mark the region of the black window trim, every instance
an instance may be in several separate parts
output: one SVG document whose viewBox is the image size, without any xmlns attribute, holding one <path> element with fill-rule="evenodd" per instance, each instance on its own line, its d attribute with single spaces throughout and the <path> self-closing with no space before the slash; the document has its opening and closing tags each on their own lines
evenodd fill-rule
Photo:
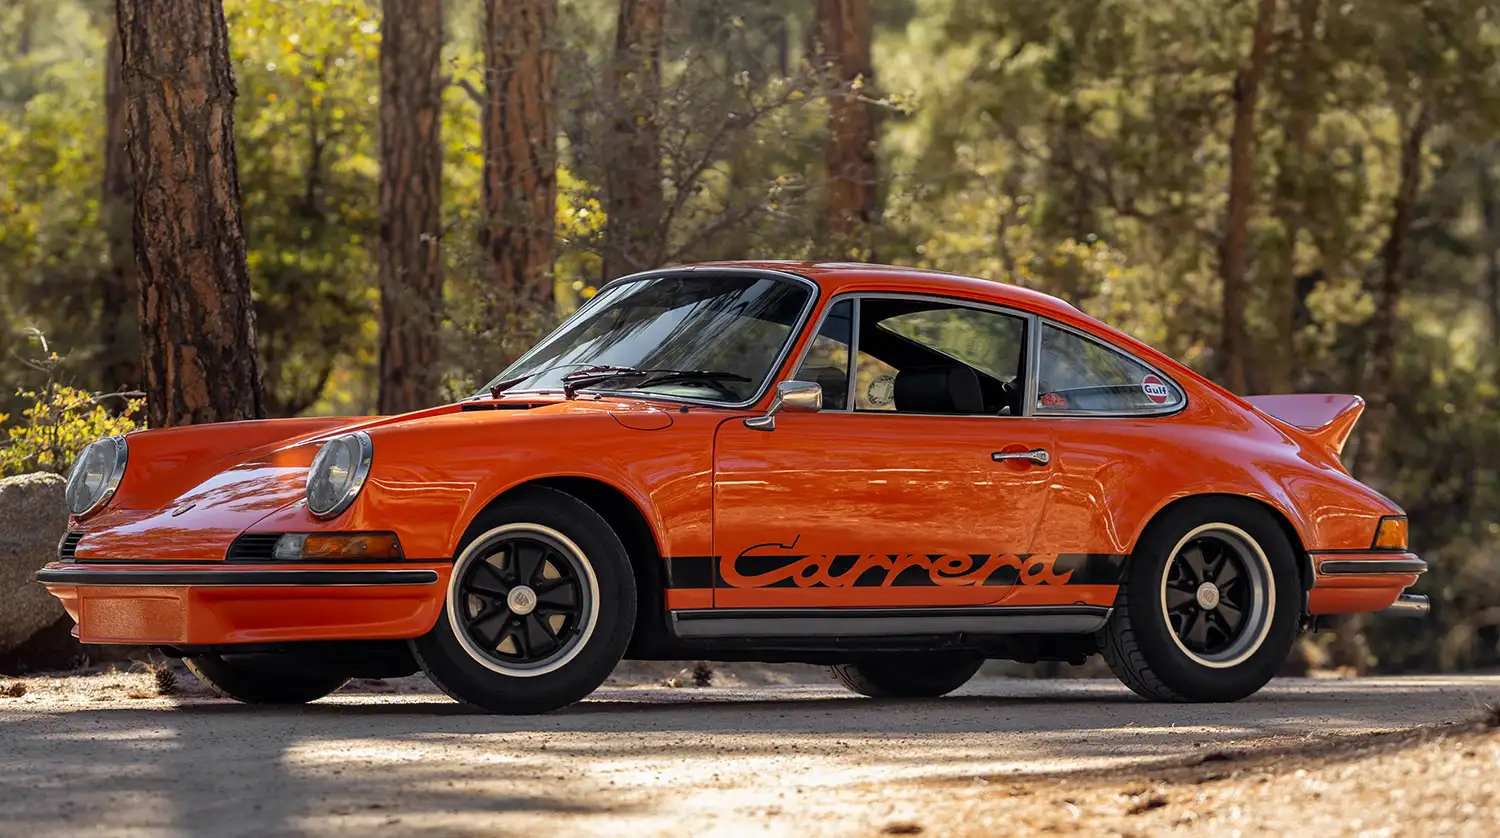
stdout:
<svg viewBox="0 0 1500 838">
<path fill-rule="evenodd" d="M 1036 394 L 1035 372 L 1038 368 L 1035 347 L 1039 345 L 1041 317 L 1035 313 L 994 303 L 933 294 L 872 291 L 848 291 L 830 298 L 814 324 L 802 351 L 788 369 L 786 380 L 793 380 L 805 361 L 830 312 L 843 300 L 852 300 L 850 358 L 845 408 L 819 411 L 823 413 L 857 416 L 923 416 L 964 419 L 987 418 L 1010 420 L 1034 417 Z M 1024 339 L 1022 363 L 1027 373 L 1022 415 L 989 414 L 920 413 L 907 411 L 855 410 L 861 307 L 862 299 L 881 299 L 927 301 L 960 308 L 968 308 L 1017 318 L 1024 321 L 1026 332 Z M 924 348 L 942 355 L 968 367 L 974 365 L 924 344 Z"/>
<path fill-rule="evenodd" d="M 1043 316 L 1032 338 L 1033 344 L 1030 354 L 1032 360 L 1028 385 L 1028 409 L 1038 416 L 1048 418 L 1144 418 L 1170 416 L 1182 412 L 1189 405 L 1187 391 L 1179 385 L 1175 379 L 1152 364 L 1123 349 L 1085 331 Z M 1178 394 L 1179 399 L 1176 403 L 1148 409 L 1103 411 L 1099 410 L 1062 410 L 1042 408 L 1038 403 L 1039 393 L 1034 391 L 1039 382 L 1041 358 L 1041 335 L 1045 327 L 1053 327 L 1096 345 L 1143 367 L 1163 380 Z"/>
<path fill-rule="evenodd" d="M 689 266 L 644 271 L 610 280 L 598 287 L 598 291 L 630 282 L 677 276 L 731 277 L 752 277 L 787 281 L 807 287 L 812 292 L 788 332 L 787 338 L 756 393 L 748 400 L 734 403 L 640 390 L 618 389 L 598 390 L 586 387 L 577 392 L 600 396 L 626 396 L 727 409 L 746 410 L 758 404 L 783 373 L 787 359 L 794 348 L 821 296 L 821 286 L 809 278 L 790 272 L 761 268 L 738 268 Z M 600 296 L 598 292 L 542 338 L 548 337 L 589 310 Z M 507 368 L 518 365 L 542 346 L 542 341 L 538 341 Z M 560 392 L 555 388 L 547 390 L 518 389 L 505 391 L 509 394 Z M 477 395 L 484 398 L 489 392 L 483 391 Z"/>
</svg>

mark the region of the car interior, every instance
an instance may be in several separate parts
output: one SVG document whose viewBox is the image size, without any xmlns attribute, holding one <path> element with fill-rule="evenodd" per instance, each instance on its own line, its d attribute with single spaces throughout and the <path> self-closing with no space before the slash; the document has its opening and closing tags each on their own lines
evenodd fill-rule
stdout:
<svg viewBox="0 0 1500 838">
<path fill-rule="evenodd" d="M 1022 411 L 1024 362 L 1024 320 L 1012 316 L 922 299 L 865 298 L 861 299 L 858 346 L 861 370 L 868 365 L 868 357 L 895 371 L 889 408 L 873 408 L 856 404 L 855 410 L 892 409 L 899 413 L 966 415 L 1020 415 Z M 966 362 L 941 350 L 968 336 L 986 344 L 985 335 L 964 334 L 975 330 L 949 327 L 946 333 L 915 338 L 892 330 L 893 320 L 924 312 L 957 311 L 989 316 L 998 327 L 1013 334 L 1014 351 L 994 358 L 991 369 L 1004 368 L 1014 370 L 1007 379 Z M 818 339 L 841 346 L 843 353 L 813 352 L 798 372 L 798 379 L 818 383 L 823 389 L 825 410 L 848 410 L 849 381 L 847 360 L 848 304 L 837 304 L 845 310 L 829 312 Z M 871 384 L 861 376 L 860 386 L 868 388 Z"/>
</svg>

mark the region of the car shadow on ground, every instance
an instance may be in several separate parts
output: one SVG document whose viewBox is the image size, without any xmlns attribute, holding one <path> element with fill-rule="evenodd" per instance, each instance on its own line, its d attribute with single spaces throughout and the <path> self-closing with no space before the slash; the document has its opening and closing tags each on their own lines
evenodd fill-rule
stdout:
<svg viewBox="0 0 1500 838">
<path fill-rule="evenodd" d="M 1163 705 L 1146 703 L 1114 684 L 1013 681 L 934 700 L 868 700 L 821 687 L 662 690 L 609 688 L 578 705 L 544 716 L 508 717 L 483 714 L 434 694 L 346 694 L 300 708 L 255 707 L 205 698 L 63 706 L 33 712 L 0 703 L 0 818 L 14 834 L 44 834 L 106 823 L 122 830 L 249 835 L 304 833 L 336 816 L 340 828 L 381 828 L 412 819 L 457 834 L 535 834 L 536 818 L 656 818 L 662 789 L 692 790 L 702 778 L 785 770 L 787 783 L 830 782 L 830 776 L 949 777 L 1208 752 L 1268 738 L 1284 740 L 1402 726 L 1402 708 L 1415 700 L 1430 721 L 1460 717 L 1483 702 L 1474 692 L 1439 683 L 1285 685 L 1232 705 Z"/>
</svg>

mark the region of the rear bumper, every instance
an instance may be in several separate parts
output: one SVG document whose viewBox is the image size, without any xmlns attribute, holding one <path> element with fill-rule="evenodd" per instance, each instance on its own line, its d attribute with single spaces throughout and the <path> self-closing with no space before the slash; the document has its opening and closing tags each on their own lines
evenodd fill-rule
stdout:
<svg viewBox="0 0 1500 838">
<path fill-rule="evenodd" d="M 300 566 L 198 564 L 57 563 L 38 571 L 37 577 L 62 603 L 78 625 L 75 632 L 82 642 L 149 645 L 261 643 L 315 640 L 379 640 L 418 637 L 430 629 L 441 611 L 451 565 L 426 563 L 344 566 L 330 565 Z"/>
<path fill-rule="evenodd" d="M 1309 554 L 1314 574 L 1314 584 L 1308 595 L 1308 612 L 1313 615 L 1370 612 L 1391 609 L 1409 616 L 1420 616 L 1397 604 L 1406 589 L 1417 582 L 1420 575 L 1428 569 L 1428 563 L 1410 552 L 1350 551 L 1331 552 L 1314 552 Z"/>
</svg>

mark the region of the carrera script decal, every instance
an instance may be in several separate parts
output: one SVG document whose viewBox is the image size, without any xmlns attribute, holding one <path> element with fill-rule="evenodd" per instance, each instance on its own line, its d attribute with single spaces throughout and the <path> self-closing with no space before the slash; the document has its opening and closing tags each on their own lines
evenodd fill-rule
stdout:
<svg viewBox="0 0 1500 838">
<path fill-rule="evenodd" d="M 1058 570 L 1055 566 L 1059 558 L 1058 554 L 934 554 L 912 553 L 851 554 L 798 554 L 794 552 L 800 535 L 789 544 L 769 543 L 755 545 L 735 556 L 720 559 L 719 577 L 726 586 L 741 588 L 782 587 L 826 587 L 965 586 L 1067 585 L 1077 569 Z"/>
</svg>

